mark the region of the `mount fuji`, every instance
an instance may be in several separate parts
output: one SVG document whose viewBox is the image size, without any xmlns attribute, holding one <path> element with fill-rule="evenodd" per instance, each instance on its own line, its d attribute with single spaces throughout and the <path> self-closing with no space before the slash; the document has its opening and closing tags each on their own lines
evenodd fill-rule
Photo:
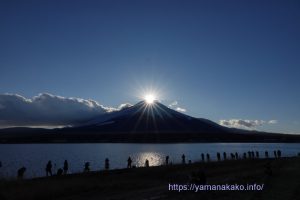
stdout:
<svg viewBox="0 0 300 200">
<path fill-rule="evenodd" d="M 156 101 L 150 104 L 149 104 L 144 101 L 142 101 L 131 107 L 128 107 L 120 111 L 105 114 L 86 123 L 77 128 L 96 130 L 103 132 L 115 132 L 122 133 L 120 132 L 131 133 L 143 133 L 147 132 L 160 133 L 195 132 L 199 133 L 218 132 L 223 132 L 227 130 L 226 128 L 206 119 L 195 118 L 176 111 Z"/>
<path fill-rule="evenodd" d="M 176 111 L 168 107 L 157 101 L 150 104 L 142 101 L 130 107 L 127 107 L 120 110 L 107 113 L 81 123 L 79 126 L 52 129 L 22 128 L 9 128 L 0 130 L 0 143 L 55 143 L 59 142 L 66 143 L 72 142 L 77 143 L 118 142 L 151 143 L 168 143 L 191 142 L 300 142 L 300 135 L 270 133 L 230 128 L 225 127 L 207 119 L 192 117 Z"/>
</svg>

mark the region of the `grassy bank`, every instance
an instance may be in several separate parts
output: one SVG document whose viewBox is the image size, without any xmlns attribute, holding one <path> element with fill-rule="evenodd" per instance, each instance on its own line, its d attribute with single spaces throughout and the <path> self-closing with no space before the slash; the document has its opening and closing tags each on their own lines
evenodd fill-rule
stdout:
<svg viewBox="0 0 300 200">
<path fill-rule="evenodd" d="M 0 199 L 15 200 L 20 199 L 41 199 L 45 200 L 56 199 L 60 200 L 115 199 L 198 199 L 229 199 L 288 200 L 293 200 L 300 199 L 300 158 L 283 158 L 276 160 L 271 159 L 251 160 L 244 160 L 204 163 L 196 163 L 192 164 L 130 169 L 111 170 L 107 171 L 93 172 L 82 174 L 75 174 L 59 177 L 39 178 L 30 180 L 14 181 L 0 181 Z M 184 184 L 189 182 L 192 172 L 196 172 L 203 169 L 207 178 L 207 184 L 264 184 L 263 191 L 203 191 L 199 192 L 189 191 L 169 191 L 169 183 L 176 184 Z M 272 175 L 267 175 L 264 168 L 269 161 L 271 163 Z"/>
</svg>

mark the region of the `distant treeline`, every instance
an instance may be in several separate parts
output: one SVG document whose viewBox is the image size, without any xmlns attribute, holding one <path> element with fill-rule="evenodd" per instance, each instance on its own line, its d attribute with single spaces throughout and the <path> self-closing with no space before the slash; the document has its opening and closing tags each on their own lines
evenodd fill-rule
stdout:
<svg viewBox="0 0 300 200">
<path fill-rule="evenodd" d="M 157 133 L 153 132 L 149 133 L 144 132 L 136 133 L 138 132 L 128 133 L 115 133 L 111 132 L 107 133 L 85 132 L 57 129 L 50 130 L 42 129 L 27 129 L 18 128 L 14 129 L 4 129 L 0 130 L 0 143 L 204 143 L 213 142 L 217 143 L 221 142 L 252 143 L 250 142 L 261 143 L 300 143 L 300 135 L 267 133 L 262 132 L 244 133 L 173 133 Z"/>
</svg>

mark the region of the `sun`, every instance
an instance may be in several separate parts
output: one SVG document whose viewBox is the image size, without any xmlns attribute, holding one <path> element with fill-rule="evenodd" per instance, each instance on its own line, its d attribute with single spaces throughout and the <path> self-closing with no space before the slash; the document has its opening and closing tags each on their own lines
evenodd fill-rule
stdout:
<svg viewBox="0 0 300 200">
<path fill-rule="evenodd" d="M 147 104 L 153 104 L 156 99 L 154 95 L 152 94 L 147 94 L 147 96 L 146 94 L 144 98 Z"/>
</svg>

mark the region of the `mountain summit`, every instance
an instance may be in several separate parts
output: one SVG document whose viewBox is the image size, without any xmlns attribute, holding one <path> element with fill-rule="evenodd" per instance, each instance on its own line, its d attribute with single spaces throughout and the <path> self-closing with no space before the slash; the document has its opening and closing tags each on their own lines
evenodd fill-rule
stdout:
<svg viewBox="0 0 300 200">
<path fill-rule="evenodd" d="M 90 121 L 84 126 L 81 128 L 94 129 L 99 131 L 112 132 L 127 132 L 125 133 L 134 132 L 145 132 L 166 133 L 189 132 L 195 132 L 199 133 L 204 132 L 218 132 L 226 130 L 226 128 L 206 119 L 201 119 L 192 117 L 176 111 L 171 109 L 157 101 L 150 104 L 144 101 L 141 101 L 131 107 L 126 108 L 122 110 L 109 113 L 103 115 Z"/>
</svg>

